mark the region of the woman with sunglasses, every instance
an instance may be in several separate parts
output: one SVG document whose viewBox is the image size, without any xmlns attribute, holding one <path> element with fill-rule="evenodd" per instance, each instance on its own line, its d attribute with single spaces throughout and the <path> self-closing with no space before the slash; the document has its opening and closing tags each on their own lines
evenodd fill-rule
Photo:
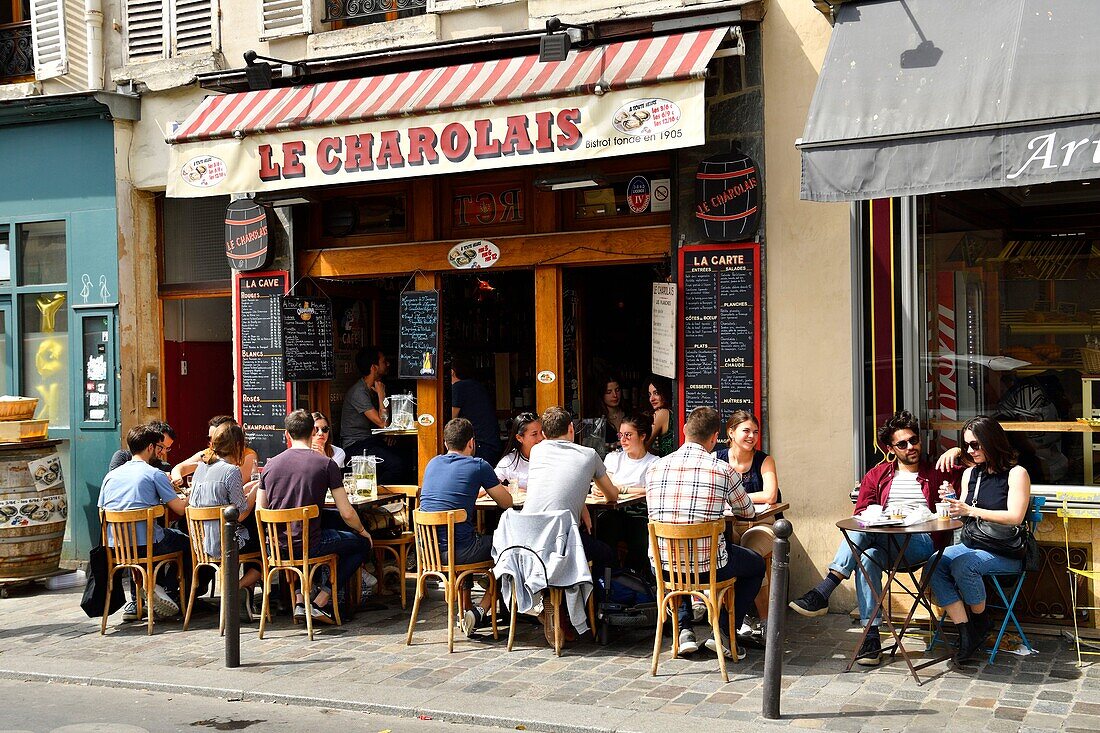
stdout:
<svg viewBox="0 0 1100 733">
<path fill-rule="evenodd" d="M 664 377 L 653 375 L 648 381 L 647 388 L 653 426 L 648 445 L 649 450 L 658 457 L 663 457 L 673 452 L 676 448 L 676 436 L 671 413 L 672 396 L 670 380 Z"/>
<path fill-rule="evenodd" d="M 617 434 L 621 448 L 608 454 L 604 460 L 606 470 L 614 484 L 621 487 L 644 486 L 646 473 L 651 465 L 659 458 L 655 455 L 648 452 L 646 447 L 652 428 L 652 421 L 647 415 L 627 415 L 620 421 L 620 428 Z"/>
<path fill-rule="evenodd" d="M 503 456 L 496 465 L 495 473 L 503 485 L 514 479 L 520 489 L 526 489 L 529 469 L 530 449 L 544 439 L 541 422 L 535 413 L 525 412 L 516 416 L 511 422 L 508 439 Z"/>
<path fill-rule="evenodd" d="M 312 449 L 327 456 L 335 462 L 339 467 L 344 468 L 346 460 L 346 455 L 344 450 L 338 446 L 333 446 L 330 440 L 331 434 L 331 425 L 327 417 L 322 412 L 312 412 L 315 423 L 311 444 Z"/>
<path fill-rule="evenodd" d="M 963 425 L 964 462 L 967 466 L 961 479 L 961 495 L 956 499 L 943 491 L 941 500 L 949 503 L 951 516 L 969 523 L 979 520 L 1007 527 L 1017 527 L 1025 522 L 1030 504 L 1031 484 L 1028 472 L 1021 466 L 1005 432 L 998 422 L 988 416 L 976 416 Z M 955 658 L 957 664 L 966 661 L 983 645 L 993 626 L 986 609 L 985 575 L 992 572 L 1019 572 L 1024 559 L 958 544 L 945 549 L 930 582 L 935 599 L 959 631 L 960 645 Z"/>
</svg>

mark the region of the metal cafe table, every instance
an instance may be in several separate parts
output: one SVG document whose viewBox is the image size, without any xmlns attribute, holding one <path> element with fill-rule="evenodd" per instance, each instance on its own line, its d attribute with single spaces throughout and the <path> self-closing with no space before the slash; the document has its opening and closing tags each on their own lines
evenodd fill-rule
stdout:
<svg viewBox="0 0 1100 733">
<path fill-rule="evenodd" d="M 836 522 L 857 561 L 855 566 L 875 592 L 867 571 L 860 560 L 867 553 L 855 544 L 850 535 L 856 533 L 887 536 L 894 556 L 888 568 L 872 558 L 872 562 L 887 574 L 881 593 L 874 598 L 874 608 L 860 637 L 846 670 L 850 672 L 879 611 L 893 638 L 893 644 L 882 649 L 893 657 L 900 652 L 918 686 L 922 684 L 917 671 L 951 658 L 950 654 L 923 661 L 915 666 L 903 643 L 904 636 L 918 607 L 923 606 L 927 611 L 935 634 L 939 629 L 940 622 L 927 596 L 929 583 L 942 555 L 941 551 L 934 552 L 917 582 L 915 575 L 917 568 L 904 566 L 904 555 L 913 535 L 955 531 L 962 528 L 962 522 L 955 519 L 941 518 L 908 526 L 864 526 L 853 517 Z M 903 583 L 899 583 L 900 588 L 914 600 L 903 622 L 898 626 L 892 621 L 888 601 L 896 579 L 900 573 L 908 574 L 916 584 L 916 590 L 911 589 Z"/>
</svg>

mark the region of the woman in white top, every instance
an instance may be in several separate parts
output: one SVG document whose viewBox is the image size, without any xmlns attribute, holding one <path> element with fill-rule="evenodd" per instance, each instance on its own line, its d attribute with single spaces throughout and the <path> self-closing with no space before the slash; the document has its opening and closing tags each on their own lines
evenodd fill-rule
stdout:
<svg viewBox="0 0 1100 733">
<path fill-rule="evenodd" d="M 501 483 L 507 484 L 511 480 L 515 480 L 519 488 L 526 489 L 529 469 L 529 460 L 531 448 L 544 439 L 541 423 L 537 414 L 530 412 L 519 413 L 513 420 L 503 456 L 496 465 L 495 472 Z"/>
<path fill-rule="evenodd" d="M 608 454 L 605 459 L 605 467 L 613 483 L 618 486 L 644 486 L 646 473 L 652 463 L 658 459 L 656 455 L 648 452 L 646 447 L 652 428 L 652 419 L 643 414 L 626 416 L 621 420 L 617 436 L 621 445 L 621 449 Z"/>
<path fill-rule="evenodd" d="M 346 460 L 346 455 L 344 450 L 338 446 L 332 445 L 329 439 L 331 429 L 329 420 L 323 413 L 315 412 L 311 414 L 315 422 L 313 435 L 311 441 L 311 446 L 314 451 L 324 454 L 333 460 L 339 467 L 344 468 Z"/>
</svg>

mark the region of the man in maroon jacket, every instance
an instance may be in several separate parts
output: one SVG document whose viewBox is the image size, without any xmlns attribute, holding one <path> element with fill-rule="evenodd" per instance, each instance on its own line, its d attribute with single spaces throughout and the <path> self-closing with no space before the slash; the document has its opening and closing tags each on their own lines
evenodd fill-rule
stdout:
<svg viewBox="0 0 1100 733">
<path fill-rule="evenodd" d="M 869 471 L 862 479 L 854 514 L 858 514 L 871 505 L 881 505 L 887 513 L 905 512 L 908 508 L 924 505 L 934 512 L 941 484 L 947 481 L 956 491 L 962 468 L 955 463 L 962 452 L 957 448 L 949 449 L 934 466 L 922 458 L 919 420 L 908 411 L 900 411 L 891 416 L 877 434 L 888 459 Z M 851 539 L 862 552 L 858 558 L 870 579 L 870 586 L 863 573 L 856 573 L 856 592 L 862 623 L 866 624 L 872 613 L 876 613 L 874 624 L 859 652 L 857 663 L 867 666 L 877 665 L 881 658 L 881 644 L 878 628 L 880 617 L 874 600 L 882 591 L 882 567 L 890 567 L 899 548 L 898 543 L 891 543 L 886 534 L 850 533 Z M 820 584 L 789 604 L 790 608 L 804 616 L 812 617 L 827 614 L 830 594 L 856 570 L 857 559 L 847 542 L 841 542 L 828 573 Z M 947 544 L 951 537 L 920 534 L 911 537 L 904 558 L 906 566 L 922 565 L 936 549 Z"/>
</svg>

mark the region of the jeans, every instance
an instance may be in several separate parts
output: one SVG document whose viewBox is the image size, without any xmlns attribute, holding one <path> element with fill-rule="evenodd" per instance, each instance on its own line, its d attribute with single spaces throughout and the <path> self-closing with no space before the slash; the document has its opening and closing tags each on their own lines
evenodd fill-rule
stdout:
<svg viewBox="0 0 1100 733">
<path fill-rule="evenodd" d="M 734 629 L 739 629 L 747 612 L 751 608 L 762 584 L 767 567 L 762 557 L 754 551 L 735 545 L 727 543 L 727 563 L 717 568 L 717 582 L 737 578 L 734 588 Z M 678 614 L 679 624 L 682 629 L 694 629 L 691 597 L 686 596 L 682 598 Z M 725 634 L 729 627 L 729 618 L 728 611 L 723 603 L 719 618 L 719 627 Z M 708 574 L 704 573 L 700 575 L 700 582 L 709 582 Z"/>
<path fill-rule="evenodd" d="M 846 534 L 860 551 L 860 561 L 870 579 L 870 585 L 862 572 L 856 572 L 855 577 L 857 599 L 862 624 L 866 624 L 872 613 L 875 612 L 874 626 L 879 624 L 881 615 L 874 599 L 882 593 L 882 568 L 890 568 L 897 557 L 897 553 L 904 542 L 904 538 L 880 533 L 850 532 Z M 911 535 L 904 557 L 905 565 L 911 567 L 924 563 L 932 555 L 934 548 L 930 534 Z M 856 569 L 856 558 L 848 542 L 844 540 L 839 547 L 829 568 L 849 578 Z"/>
<path fill-rule="evenodd" d="M 961 599 L 968 605 L 972 606 L 984 603 L 987 595 L 984 580 L 986 574 L 994 572 L 1021 572 L 1023 561 L 1019 559 L 1011 559 L 982 550 L 971 549 L 960 543 L 946 548 L 931 580 L 931 589 L 938 605 L 947 606 Z"/>
<path fill-rule="evenodd" d="M 370 540 L 346 530 L 322 529 L 317 537 L 311 541 L 310 554 L 312 558 L 328 554 L 337 554 L 337 576 L 340 588 L 347 589 L 349 580 L 362 564 L 372 547 Z M 318 572 L 318 586 L 321 591 L 331 594 L 331 583 L 328 566 L 324 566 Z"/>
</svg>

